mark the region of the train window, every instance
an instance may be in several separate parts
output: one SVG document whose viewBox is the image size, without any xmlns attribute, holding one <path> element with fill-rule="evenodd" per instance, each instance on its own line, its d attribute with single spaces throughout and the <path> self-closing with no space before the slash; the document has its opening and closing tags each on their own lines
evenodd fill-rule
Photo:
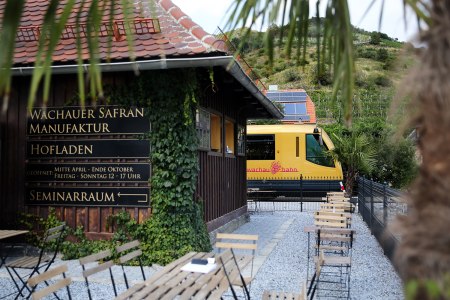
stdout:
<svg viewBox="0 0 450 300">
<path fill-rule="evenodd" d="M 247 135 L 246 144 L 246 152 L 248 160 L 275 160 L 275 139 L 274 135 Z"/>
<path fill-rule="evenodd" d="M 328 150 L 326 144 L 320 142 L 321 136 L 318 134 L 306 134 L 306 160 L 315 164 L 316 164 L 328 167 L 334 167 L 334 163 L 331 157 L 327 156 L 325 152 Z"/>
</svg>

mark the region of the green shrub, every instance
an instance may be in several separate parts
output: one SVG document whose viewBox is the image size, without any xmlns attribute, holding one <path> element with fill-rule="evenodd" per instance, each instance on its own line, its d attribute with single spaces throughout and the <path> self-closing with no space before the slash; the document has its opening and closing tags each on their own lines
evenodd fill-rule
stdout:
<svg viewBox="0 0 450 300">
<path fill-rule="evenodd" d="M 357 51 L 357 56 L 363 58 L 376 60 L 377 58 L 377 52 L 374 48 L 370 47 L 359 47 Z"/>
<path fill-rule="evenodd" d="M 375 77 L 374 82 L 375 84 L 379 86 L 386 87 L 392 86 L 392 82 L 387 76 L 383 75 L 379 75 Z"/>
<path fill-rule="evenodd" d="M 85 256 L 89 255 L 108 249 L 113 249 L 114 245 L 111 241 L 101 240 L 88 240 L 84 232 L 84 228 L 81 226 L 74 230 L 69 228 L 69 235 L 72 240 L 63 242 L 61 249 L 62 257 L 63 260 L 78 259 Z"/>
<path fill-rule="evenodd" d="M 369 43 L 373 45 L 379 45 L 381 42 L 381 34 L 379 32 L 375 32 L 375 31 L 370 34 L 370 39 Z"/>
<path fill-rule="evenodd" d="M 367 74 L 365 73 L 367 72 L 357 70 L 355 73 L 355 85 L 358 87 L 368 87 L 370 83 L 369 83 Z"/>
<path fill-rule="evenodd" d="M 286 63 L 284 61 L 280 60 L 278 61 L 277 61 L 273 68 L 275 72 L 280 72 L 285 70 L 286 68 Z"/>
<path fill-rule="evenodd" d="M 390 56 L 388 51 L 384 48 L 381 48 L 377 50 L 377 54 L 376 57 L 377 61 L 384 62 L 386 62 L 389 58 Z"/>
<path fill-rule="evenodd" d="M 288 82 L 298 81 L 301 80 L 301 76 L 299 72 L 295 69 L 291 68 L 292 69 L 287 69 L 283 74 L 285 81 Z"/>
</svg>

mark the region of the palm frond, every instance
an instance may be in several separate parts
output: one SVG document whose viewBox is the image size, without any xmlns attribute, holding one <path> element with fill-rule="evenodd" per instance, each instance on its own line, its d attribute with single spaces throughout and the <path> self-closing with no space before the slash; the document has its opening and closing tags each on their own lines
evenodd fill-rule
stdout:
<svg viewBox="0 0 450 300">
<path fill-rule="evenodd" d="M 25 0 L 17 0 L 13 1 L 7 1 L 3 15 L 3 20 L 0 35 L 1 44 L 0 45 L 0 95 L 4 95 L 3 101 L 2 112 L 6 111 L 8 104 L 11 87 L 11 68 L 13 64 L 15 40 L 17 29 L 19 26 Z"/>
</svg>

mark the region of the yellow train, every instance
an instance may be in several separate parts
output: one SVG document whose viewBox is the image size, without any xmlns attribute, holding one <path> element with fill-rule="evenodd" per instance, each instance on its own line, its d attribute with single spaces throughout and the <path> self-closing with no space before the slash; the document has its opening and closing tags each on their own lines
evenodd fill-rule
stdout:
<svg viewBox="0 0 450 300">
<path fill-rule="evenodd" d="M 301 190 L 318 192 L 340 190 L 340 183 L 343 179 L 341 164 L 325 155 L 324 151 L 334 148 L 332 141 L 324 130 L 312 124 L 281 124 L 279 125 L 248 125 L 246 143 L 247 167 L 247 178 L 248 188 L 255 188 L 262 190 L 293 192 Z"/>
</svg>

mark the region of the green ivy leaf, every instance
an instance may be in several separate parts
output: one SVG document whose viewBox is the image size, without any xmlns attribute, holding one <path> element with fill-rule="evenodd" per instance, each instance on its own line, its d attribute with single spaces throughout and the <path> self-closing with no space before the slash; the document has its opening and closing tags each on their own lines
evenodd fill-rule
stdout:
<svg viewBox="0 0 450 300">
<path fill-rule="evenodd" d="M 417 281 L 415 280 L 411 280 L 413 281 L 409 281 L 406 286 L 406 299 L 415 299 L 416 296 L 418 291 L 419 286 Z"/>
</svg>

